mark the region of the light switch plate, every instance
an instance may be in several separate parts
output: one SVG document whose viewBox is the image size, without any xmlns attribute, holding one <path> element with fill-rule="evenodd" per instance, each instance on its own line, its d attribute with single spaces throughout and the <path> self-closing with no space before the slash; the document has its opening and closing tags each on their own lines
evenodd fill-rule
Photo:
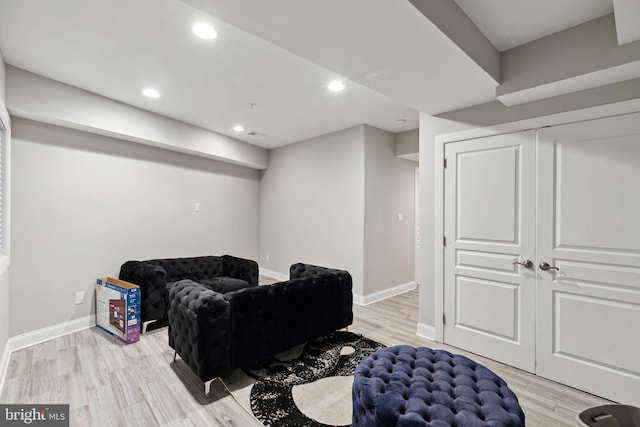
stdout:
<svg viewBox="0 0 640 427">
<path fill-rule="evenodd" d="M 76 305 L 85 303 L 84 302 L 84 292 L 82 291 L 80 291 L 75 293 L 75 303 Z"/>
</svg>

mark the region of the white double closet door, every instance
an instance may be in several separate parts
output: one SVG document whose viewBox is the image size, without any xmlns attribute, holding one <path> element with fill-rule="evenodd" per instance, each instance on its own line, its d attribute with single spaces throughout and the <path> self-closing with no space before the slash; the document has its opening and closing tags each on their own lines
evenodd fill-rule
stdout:
<svg viewBox="0 0 640 427">
<path fill-rule="evenodd" d="M 444 251 L 444 342 L 595 394 L 623 403 L 640 404 L 640 113 L 450 143 L 445 146 L 444 228 L 446 240 Z"/>
</svg>

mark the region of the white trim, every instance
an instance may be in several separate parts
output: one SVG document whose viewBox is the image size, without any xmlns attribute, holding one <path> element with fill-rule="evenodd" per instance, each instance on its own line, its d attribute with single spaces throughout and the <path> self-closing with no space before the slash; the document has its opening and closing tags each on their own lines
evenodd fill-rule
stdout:
<svg viewBox="0 0 640 427">
<path fill-rule="evenodd" d="M 494 126 L 444 134 L 435 136 L 434 148 L 435 152 L 434 167 L 442 173 L 435 173 L 434 228 L 435 245 L 434 268 L 434 283 L 435 341 L 444 342 L 444 326 L 443 322 L 444 296 L 444 246 L 442 245 L 444 234 L 444 173 L 443 162 L 445 151 L 445 145 L 452 142 L 497 135 L 550 126 L 554 126 L 577 122 L 633 113 L 640 111 L 640 98 L 617 103 L 609 104 L 533 118 Z"/>
<path fill-rule="evenodd" d="M 283 281 L 289 280 L 289 276 L 290 275 L 277 272 L 260 267 L 259 270 L 259 274 Z"/>
<path fill-rule="evenodd" d="M 9 349 L 9 342 L 6 344 L 2 356 L 0 360 L 0 395 L 4 388 L 4 384 L 7 372 L 8 372 L 8 367 L 10 359 L 11 352 Z"/>
<path fill-rule="evenodd" d="M 434 160 L 435 174 L 434 227 L 434 282 L 435 286 L 434 291 L 434 326 L 435 328 L 434 339 L 440 342 L 444 342 L 444 325 L 443 321 L 444 305 L 444 246 L 443 242 L 444 238 L 444 177 L 445 171 L 443 162 L 445 157 L 444 143 L 440 143 L 438 137 L 436 137 L 435 152 Z"/>
<path fill-rule="evenodd" d="M 92 315 L 40 329 L 9 338 L 8 343 L 9 350 L 12 352 L 18 350 L 53 339 L 96 326 L 96 317 L 94 313 Z"/>
<path fill-rule="evenodd" d="M 4 178 L 5 192 L 5 214 L 3 228 L 5 249 L 5 253 L 0 255 L 0 276 L 7 274 L 10 263 L 11 243 L 10 244 L 11 234 L 11 119 L 5 104 L 4 99 L 0 98 L 0 119 L 5 129 L 5 174 Z M 0 393 L 2 392 L 10 358 L 9 338 L 5 343 L 0 362 Z M 8 327 L 9 313 L 3 313 L 1 321 L 4 323 L 2 327 L 4 331 L 8 334 Z M 0 66 L 5 66 L 2 58 L 2 54 L 0 51 Z M 6 295 L 1 295 L 2 298 L 9 298 L 7 289 Z M 9 287 L 9 280 L 7 277 L 7 287 Z"/>
<path fill-rule="evenodd" d="M 11 172 L 12 168 L 11 163 L 11 142 L 12 138 L 11 125 L 11 118 L 4 102 L 0 98 L 0 119 L 5 129 L 5 143 L 4 164 L 5 168 L 4 177 L 5 193 L 4 208 L 5 212 L 4 221 L 2 232 L 4 233 L 4 254 L 0 254 L 0 275 L 5 274 L 10 264 L 11 246 Z"/>
<path fill-rule="evenodd" d="M 419 323 L 418 322 L 416 335 L 417 335 L 423 338 L 433 341 L 437 341 L 436 338 L 436 329 L 434 326 L 425 324 L 423 323 Z"/>
<path fill-rule="evenodd" d="M 414 264 L 415 280 L 418 284 L 420 280 L 420 233 L 419 231 L 421 226 L 420 209 L 420 174 L 419 165 L 414 167 L 414 240 Z"/>
<path fill-rule="evenodd" d="M 353 295 L 353 303 L 360 306 L 364 306 L 381 301 L 388 298 L 413 290 L 417 287 L 417 281 L 412 281 L 407 283 L 403 284 L 367 295 Z"/>
<path fill-rule="evenodd" d="M 3 390 L 11 354 L 15 351 L 56 338 L 96 326 L 95 315 L 91 315 L 85 317 L 62 323 L 9 338 L 5 347 L 0 364 L 0 392 Z"/>
</svg>

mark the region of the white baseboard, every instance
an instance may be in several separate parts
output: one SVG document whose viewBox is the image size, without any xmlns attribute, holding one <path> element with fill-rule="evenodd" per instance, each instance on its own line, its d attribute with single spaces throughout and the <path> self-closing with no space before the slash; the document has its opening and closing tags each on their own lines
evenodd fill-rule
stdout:
<svg viewBox="0 0 640 427">
<path fill-rule="evenodd" d="M 424 338 L 434 341 L 436 341 L 436 330 L 434 326 L 429 325 L 422 323 L 418 323 L 417 330 L 416 334 L 421 337 Z"/>
<path fill-rule="evenodd" d="M 278 280 L 283 281 L 289 280 L 289 276 L 290 275 L 277 272 L 260 267 L 259 270 L 259 274 L 262 275 L 270 277 Z"/>
<path fill-rule="evenodd" d="M 10 357 L 9 342 L 7 341 L 0 360 L 0 395 L 4 388 L 4 384 L 6 375 L 7 374 Z"/>
<path fill-rule="evenodd" d="M 418 284 L 414 281 L 406 283 L 368 295 L 353 295 L 353 301 L 355 305 L 365 306 L 412 290 L 416 288 Z"/>
<path fill-rule="evenodd" d="M 9 338 L 8 345 L 10 353 L 11 352 L 37 344 L 72 333 L 96 326 L 96 320 L 95 315 L 88 316 L 55 325 L 16 336 Z"/>
<path fill-rule="evenodd" d="M 11 353 L 18 350 L 75 332 L 94 327 L 96 324 L 95 314 L 66 322 L 30 332 L 9 338 L 6 345 L 0 361 L 0 392 L 3 388 L 10 359 Z"/>
</svg>

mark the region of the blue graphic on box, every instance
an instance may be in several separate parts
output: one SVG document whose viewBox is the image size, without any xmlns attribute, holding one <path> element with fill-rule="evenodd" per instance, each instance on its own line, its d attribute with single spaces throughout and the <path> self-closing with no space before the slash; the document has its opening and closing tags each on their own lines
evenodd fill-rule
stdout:
<svg viewBox="0 0 640 427">
<path fill-rule="evenodd" d="M 140 332 L 140 315 L 139 311 L 140 303 L 140 294 L 139 289 L 135 289 L 136 292 L 131 292 L 128 294 L 127 313 L 127 332 L 128 342 L 134 342 L 139 340 Z"/>
</svg>

